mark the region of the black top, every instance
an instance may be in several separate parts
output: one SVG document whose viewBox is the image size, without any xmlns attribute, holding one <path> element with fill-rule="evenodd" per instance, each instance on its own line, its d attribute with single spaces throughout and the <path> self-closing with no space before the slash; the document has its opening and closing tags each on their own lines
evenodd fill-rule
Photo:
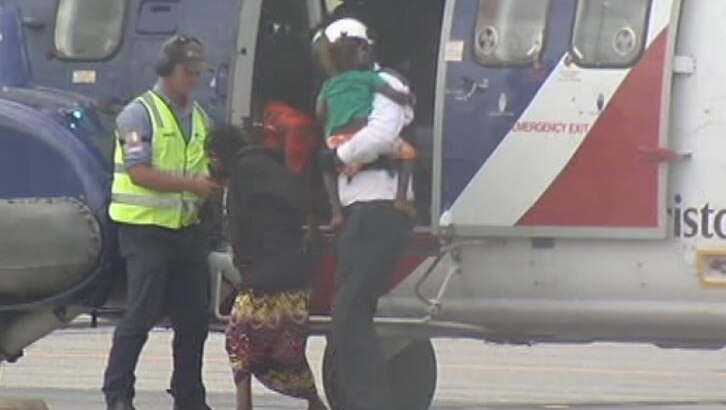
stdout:
<svg viewBox="0 0 726 410">
<path fill-rule="evenodd" d="M 259 146 L 242 149 L 230 169 L 230 179 L 227 206 L 229 217 L 229 229 L 235 264 L 242 271 L 242 286 L 261 292 L 274 292 L 303 289 L 309 286 L 312 273 L 312 261 L 304 249 L 304 226 L 308 203 L 305 186 L 300 176 L 285 167 L 283 155 Z"/>
</svg>

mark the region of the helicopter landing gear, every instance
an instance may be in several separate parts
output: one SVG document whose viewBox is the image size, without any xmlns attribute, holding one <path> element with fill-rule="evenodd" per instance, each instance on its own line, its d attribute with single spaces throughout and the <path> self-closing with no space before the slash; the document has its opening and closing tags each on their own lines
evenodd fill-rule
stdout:
<svg viewBox="0 0 726 410">
<path fill-rule="evenodd" d="M 419 340 L 411 342 L 394 354 L 388 359 L 387 372 L 394 400 L 394 408 L 398 410 L 426 410 L 430 408 L 436 388 L 437 380 L 437 366 L 434 348 L 430 340 Z M 332 410 L 342 410 L 339 387 L 337 386 L 334 366 L 335 348 L 329 344 L 326 348 L 323 363 L 323 379 L 326 395 Z"/>
</svg>

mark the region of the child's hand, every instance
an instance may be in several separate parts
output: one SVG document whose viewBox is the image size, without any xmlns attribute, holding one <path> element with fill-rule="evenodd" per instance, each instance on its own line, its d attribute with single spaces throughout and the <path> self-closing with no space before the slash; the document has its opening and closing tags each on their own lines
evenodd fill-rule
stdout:
<svg viewBox="0 0 726 410">
<path fill-rule="evenodd" d="M 416 157 L 416 151 L 414 147 L 403 139 L 399 138 L 393 143 L 393 153 L 392 158 L 399 160 L 414 160 Z"/>
<path fill-rule="evenodd" d="M 417 99 L 416 95 L 412 92 L 409 94 L 409 98 L 408 105 L 415 109 L 417 103 Z"/>
</svg>

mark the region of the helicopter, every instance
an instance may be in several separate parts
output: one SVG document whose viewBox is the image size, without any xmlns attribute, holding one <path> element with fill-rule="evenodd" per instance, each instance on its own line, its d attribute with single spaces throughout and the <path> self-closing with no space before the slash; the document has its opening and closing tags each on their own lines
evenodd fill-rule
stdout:
<svg viewBox="0 0 726 410">
<path fill-rule="evenodd" d="M 420 220 L 388 293 L 381 301 L 376 323 L 384 340 L 398 409 L 428 409 L 437 385 L 436 357 L 430 339 L 463 337 L 510 344 L 616 342 L 647 343 L 666 348 L 723 348 L 726 340 L 726 194 L 721 192 L 726 108 L 721 74 L 726 52 L 718 45 L 726 3 L 682 0 L 356 0 L 341 6 L 365 10 L 362 20 L 378 30 L 377 44 L 383 64 L 401 63 L 418 97 L 416 141 L 420 151 L 414 182 Z M 291 58 L 296 64 L 277 65 L 275 73 L 297 79 L 297 98 L 313 100 L 316 92 L 310 46 L 311 33 L 335 11 L 333 1 L 221 0 L 209 3 L 186 0 L 118 0 L 86 4 L 78 0 L 5 0 L 0 9 L 3 36 L 0 51 L 11 41 L 23 45 L 14 60 L 0 56 L 0 79 L 26 65 L 43 84 L 15 80 L 0 97 L 0 167 L 0 226 L 2 230 L 0 264 L 0 354 L 6 360 L 17 357 L 26 346 L 80 314 L 121 300 L 119 278 L 124 274 L 113 244 L 113 228 L 104 212 L 110 175 L 112 113 L 154 83 L 153 65 L 164 40 L 175 33 L 193 34 L 209 46 L 210 67 L 198 99 L 215 120 L 240 124 L 253 119 L 270 77 L 268 56 Z M 329 249 L 321 260 L 312 321 L 314 332 L 323 334 L 328 327 L 335 261 Z M 225 251 L 211 254 L 212 313 L 222 324 L 226 316 L 225 301 L 236 279 Z M 47 127 L 80 147 L 65 157 L 27 141 L 48 141 L 41 135 Z M 54 117 L 37 126 L 9 127 L 20 104 L 36 118 Z M 333 351 L 328 349 L 323 367 L 327 376 Z M 42 103 L 19 100 L 40 92 Z M 327 396 L 335 403 L 333 390 L 326 381 Z M 13 138 L 22 131 L 35 138 Z M 61 245 L 77 250 L 59 252 Z"/>
</svg>

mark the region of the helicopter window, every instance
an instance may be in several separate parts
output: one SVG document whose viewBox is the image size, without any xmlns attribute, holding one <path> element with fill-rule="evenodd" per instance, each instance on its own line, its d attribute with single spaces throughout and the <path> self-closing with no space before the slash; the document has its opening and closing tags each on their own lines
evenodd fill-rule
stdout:
<svg viewBox="0 0 726 410">
<path fill-rule="evenodd" d="M 578 2 L 576 17 L 574 28 L 571 53 L 575 62 L 580 66 L 598 68 L 622 68 L 629 67 L 636 63 L 643 51 L 645 44 L 651 0 L 588 0 Z"/>
<path fill-rule="evenodd" d="M 81 60 L 103 60 L 111 57 L 119 47 L 123 32 L 123 25 L 127 0 L 60 0 L 58 8 L 55 35 L 55 46 L 58 55 L 62 58 Z"/>
<path fill-rule="evenodd" d="M 546 33 L 551 1 L 537 0 L 479 0 L 478 14 L 474 36 L 474 50 L 475 58 L 480 64 L 488 66 L 521 65 L 532 65 L 538 61 L 544 48 Z"/>
<path fill-rule="evenodd" d="M 334 10 L 343 3 L 341 0 L 325 0 L 326 6 L 326 7 L 329 12 Z"/>
</svg>

